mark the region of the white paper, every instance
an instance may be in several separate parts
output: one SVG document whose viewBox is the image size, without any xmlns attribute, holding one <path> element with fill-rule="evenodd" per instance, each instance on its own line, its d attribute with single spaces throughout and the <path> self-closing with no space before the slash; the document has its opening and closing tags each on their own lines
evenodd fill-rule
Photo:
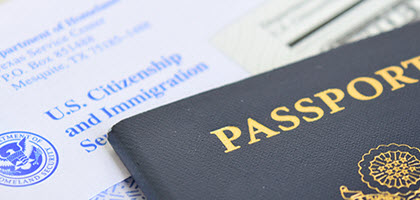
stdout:
<svg viewBox="0 0 420 200">
<path fill-rule="evenodd" d="M 247 77 L 247 73 L 207 42 L 222 27 L 261 2 L 223 1 L 137 1 L 133 0 L 57 1 L 39 0 L 35 1 L 9 0 L 0 2 L 0 23 L 2 27 L 0 45 L 0 171 L 0 199 L 87 199 L 128 177 L 128 173 L 104 137 L 113 124 L 122 119 L 179 99 Z"/>
<path fill-rule="evenodd" d="M 420 9 L 420 0 L 384 0 L 380 1 L 372 0 L 361 1 L 357 0 L 299 0 L 295 1 L 281 0 L 271 0 L 243 16 L 240 20 L 225 28 L 213 37 L 212 43 L 230 57 L 253 74 L 264 72 L 274 68 L 286 65 L 341 45 L 359 40 L 383 32 L 388 31 L 419 19 Z"/>
</svg>

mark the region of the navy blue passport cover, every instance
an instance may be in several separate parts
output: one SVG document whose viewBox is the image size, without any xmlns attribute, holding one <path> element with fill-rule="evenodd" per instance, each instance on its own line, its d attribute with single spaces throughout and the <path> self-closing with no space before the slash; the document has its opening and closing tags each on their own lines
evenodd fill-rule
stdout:
<svg viewBox="0 0 420 200">
<path fill-rule="evenodd" d="M 109 134 L 109 141 L 149 199 L 337 199 L 415 199 L 420 197 L 420 85 L 420 24 L 413 24 L 394 31 L 333 50 L 328 52 L 248 79 L 210 91 L 125 119 L 114 126 Z"/>
</svg>

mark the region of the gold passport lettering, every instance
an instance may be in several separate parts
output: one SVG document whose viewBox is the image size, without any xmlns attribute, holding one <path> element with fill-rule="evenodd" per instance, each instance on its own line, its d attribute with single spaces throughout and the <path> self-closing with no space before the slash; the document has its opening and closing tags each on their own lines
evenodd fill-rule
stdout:
<svg viewBox="0 0 420 200">
<path fill-rule="evenodd" d="M 277 129 L 273 129 L 266 126 L 251 118 L 247 119 L 249 140 L 248 144 L 250 145 L 260 141 L 261 139 L 256 137 L 259 133 L 263 133 L 268 138 L 278 135 L 282 131 L 286 132 L 295 129 L 299 126 L 301 121 L 299 117 L 290 114 L 290 109 L 285 106 L 274 108 L 270 115 L 272 120 L 279 122 L 287 122 L 292 125 L 286 126 L 279 124 Z M 420 56 L 415 57 L 401 62 L 401 66 L 391 66 L 378 70 L 374 74 L 378 76 L 391 86 L 391 91 L 394 91 L 403 88 L 408 84 L 413 84 L 418 82 L 420 80 L 410 77 L 404 75 L 404 69 L 407 69 L 411 65 L 420 70 Z M 371 77 L 357 77 L 349 82 L 347 85 L 347 94 L 355 100 L 364 101 L 372 100 L 380 96 L 385 91 L 382 83 L 375 78 Z M 314 97 L 319 98 L 330 110 L 330 114 L 333 114 L 347 109 L 343 106 L 340 106 L 340 102 L 347 96 L 343 90 L 336 88 L 331 88 L 314 94 Z M 242 131 L 237 126 L 225 126 L 225 127 L 209 132 L 218 138 L 226 148 L 225 153 L 231 152 L 240 148 L 241 147 L 233 142 L 242 136 Z M 320 106 L 312 105 L 314 102 L 309 96 L 295 101 L 294 108 L 298 113 L 312 113 L 312 117 L 307 116 L 303 116 L 302 119 L 307 122 L 315 122 L 323 117 L 325 112 Z M 375 91 L 374 94 L 367 95 L 360 92 L 355 86 L 360 83 L 370 86 Z"/>
</svg>

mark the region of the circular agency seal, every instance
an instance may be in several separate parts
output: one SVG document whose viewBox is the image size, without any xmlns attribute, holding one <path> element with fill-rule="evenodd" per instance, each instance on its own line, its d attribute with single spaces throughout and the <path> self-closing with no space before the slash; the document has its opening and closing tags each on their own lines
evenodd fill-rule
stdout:
<svg viewBox="0 0 420 200">
<path fill-rule="evenodd" d="M 0 185 L 15 187 L 22 187 L 36 184 L 48 178 L 55 170 L 59 162 L 58 154 L 54 146 L 47 140 L 43 137 L 36 134 L 24 131 L 13 131 L 0 134 Z"/>
</svg>

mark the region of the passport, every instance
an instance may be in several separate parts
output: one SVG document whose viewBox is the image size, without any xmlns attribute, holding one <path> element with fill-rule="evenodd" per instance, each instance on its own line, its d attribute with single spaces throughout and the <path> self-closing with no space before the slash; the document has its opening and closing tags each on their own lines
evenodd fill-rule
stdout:
<svg viewBox="0 0 420 200">
<path fill-rule="evenodd" d="M 420 36 L 420 23 L 405 26 L 397 30 L 341 47 L 308 59 L 173 103 L 137 115 L 117 123 L 109 133 L 109 140 L 114 149 L 149 199 L 347 199 L 351 200 L 372 199 L 420 199 Z"/>
</svg>

